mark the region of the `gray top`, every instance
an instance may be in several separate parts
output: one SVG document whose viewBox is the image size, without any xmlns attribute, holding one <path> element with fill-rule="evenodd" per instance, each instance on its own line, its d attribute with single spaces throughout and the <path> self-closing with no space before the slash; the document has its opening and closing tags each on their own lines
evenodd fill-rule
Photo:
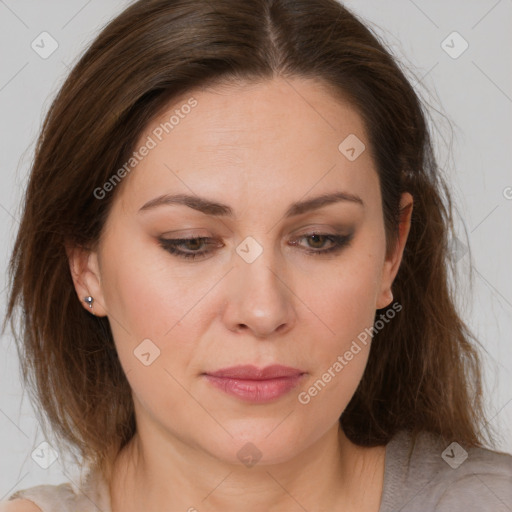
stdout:
<svg viewBox="0 0 512 512">
<path fill-rule="evenodd" d="M 439 437 L 423 431 L 417 438 L 409 467 L 407 467 L 408 450 L 411 444 L 411 437 L 407 432 L 401 431 L 387 444 L 383 494 L 379 512 L 480 512 L 484 511 L 501 512 L 512 512 L 512 455 L 481 448 L 471 448 L 466 451 L 456 443 L 452 443 L 447 446 Z"/>
<path fill-rule="evenodd" d="M 387 444 L 386 453 L 383 493 L 379 512 L 470 512 L 475 511 L 512 512 L 512 455 L 481 448 L 472 448 L 466 451 L 455 442 L 447 446 L 439 437 L 423 431 L 418 437 L 408 466 L 408 455 L 412 440 L 408 431 L 401 431 Z M 90 472 L 79 489 L 69 482 L 58 485 L 40 485 L 15 492 L 8 499 L 23 498 L 31 500 L 44 512 L 111 512 L 108 486 L 94 472 Z"/>
</svg>

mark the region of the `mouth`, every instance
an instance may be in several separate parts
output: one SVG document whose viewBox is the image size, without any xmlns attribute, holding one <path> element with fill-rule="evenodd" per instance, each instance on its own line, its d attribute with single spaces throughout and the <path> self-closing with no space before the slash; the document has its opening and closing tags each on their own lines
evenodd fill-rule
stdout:
<svg viewBox="0 0 512 512">
<path fill-rule="evenodd" d="M 223 369 L 203 374 L 206 380 L 213 386 L 228 394 L 236 397 L 248 402 L 257 403 L 264 403 L 274 401 L 288 393 L 299 384 L 306 372 L 295 368 L 279 365 L 274 365 L 263 368 L 258 368 L 252 365 L 243 365 Z"/>
</svg>

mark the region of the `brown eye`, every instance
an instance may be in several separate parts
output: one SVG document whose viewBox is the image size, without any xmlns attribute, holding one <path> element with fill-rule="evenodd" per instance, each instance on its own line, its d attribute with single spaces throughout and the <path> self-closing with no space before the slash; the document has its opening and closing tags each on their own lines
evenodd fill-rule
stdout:
<svg viewBox="0 0 512 512">
<path fill-rule="evenodd" d="M 196 237 L 192 238 L 168 239 L 163 238 L 159 238 L 159 243 L 164 249 L 172 254 L 185 259 L 193 259 L 202 257 L 212 252 L 208 249 L 204 250 L 200 250 L 200 249 L 209 245 L 218 245 L 213 242 L 209 242 L 214 239 L 206 237 Z M 181 249 L 180 247 L 184 248 L 185 250 Z"/>
<path fill-rule="evenodd" d="M 308 246 L 311 250 L 305 250 L 309 254 L 321 255 L 331 253 L 335 254 L 340 251 L 351 242 L 354 234 L 353 232 L 348 235 L 344 235 L 321 233 L 311 233 L 300 237 L 295 240 L 309 239 Z M 325 247 L 326 243 L 330 243 L 330 247 L 326 249 L 321 248 Z M 292 245 L 300 245 L 296 240 Z"/>
</svg>

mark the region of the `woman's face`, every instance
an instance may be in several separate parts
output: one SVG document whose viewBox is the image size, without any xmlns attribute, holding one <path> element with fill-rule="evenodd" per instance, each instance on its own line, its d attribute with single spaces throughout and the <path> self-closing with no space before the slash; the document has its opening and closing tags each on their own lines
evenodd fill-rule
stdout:
<svg viewBox="0 0 512 512">
<path fill-rule="evenodd" d="M 269 463 L 288 460 L 334 428 L 362 378 L 370 348 L 361 335 L 373 325 L 375 310 L 391 303 L 389 289 L 399 264 L 406 233 L 394 254 L 386 260 L 383 215 L 378 178 L 361 118 L 348 104 L 339 102 L 315 81 L 278 79 L 261 83 L 195 91 L 173 103 L 167 112 L 149 125 L 136 146 L 138 164 L 127 172 L 114 202 L 97 253 L 91 254 L 80 295 L 93 295 L 95 315 L 108 315 L 120 360 L 133 392 L 139 434 L 174 440 L 175 444 L 201 450 L 227 462 L 242 463 L 247 456 Z M 292 368 L 287 377 L 278 369 L 274 375 L 228 374 L 213 379 L 213 372 L 243 364 L 261 369 L 275 364 Z M 156 198 L 177 196 L 191 199 L 165 202 Z M 182 238 L 200 239 L 178 243 L 171 241 Z M 316 201 L 326 194 L 330 201 Z"/>
</svg>

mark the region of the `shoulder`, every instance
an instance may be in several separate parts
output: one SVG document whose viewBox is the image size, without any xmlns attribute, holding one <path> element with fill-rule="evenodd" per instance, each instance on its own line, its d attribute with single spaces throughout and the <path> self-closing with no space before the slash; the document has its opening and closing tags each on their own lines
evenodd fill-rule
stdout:
<svg viewBox="0 0 512 512">
<path fill-rule="evenodd" d="M 462 480 L 469 476 L 486 475 L 491 475 L 496 478 L 507 480 L 512 478 L 512 454 L 496 451 L 482 447 L 471 447 L 466 449 L 456 442 L 446 443 L 438 435 L 427 432 L 421 432 L 417 438 L 411 458 L 411 470 L 421 474 L 440 477 L 447 481 Z M 401 440 L 401 454 L 403 458 L 410 447 L 411 436 L 402 432 L 400 436 L 396 436 Z"/>
<path fill-rule="evenodd" d="M 461 465 L 455 469 L 448 467 L 436 479 L 439 490 L 437 501 L 437 506 L 440 511 L 464 510 L 468 511 L 477 510 L 510 511 L 512 503 L 512 455 L 483 448 L 474 448 L 467 451 L 467 457 Z"/>
<path fill-rule="evenodd" d="M 0 502 L 0 512 L 41 512 L 41 509 L 37 506 L 31 501 L 27 499 L 19 498 L 13 500 Z"/>
<path fill-rule="evenodd" d="M 43 484 L 19 490 L 10 495 L 7 500 L 0 504 L 0 512 L 66 512 L 75 510 L 77 504 L 77 500 L 80 496 L 69 482 L 56 485 L 48 484 Z"/>
<path fill-rule="evenodd" d="M 410 434 L 403 431 L 390 442 L 387 464 L 386 490 L 383 510 L 393 510 L 407 504 L 409 510 L 414 510 L 444 512 L 493 510 L 493 512 L 510 511 L 512 503 L 512 455 L 495 451 L 485 448 L 473 447 L 466 450 L 456 442 L 446 443 L 439 436 L 422 431 L 415 442 L 410 461 L 408 457 L 409 451 L 412 447 Z"/>
<path fill-rule="evenodd" d="M 99 510 L 110 511 L 110 500 L 108 484 L 95 469 L 78 478 L 78 485 L 72 481 L 59 484 L 43 484 L 19 490 L 7 497 L 7 501 L 0 502 L 0 512 L 69 512 L 77 510 L 84 512 L 95 512 Z"/>
</svg>

